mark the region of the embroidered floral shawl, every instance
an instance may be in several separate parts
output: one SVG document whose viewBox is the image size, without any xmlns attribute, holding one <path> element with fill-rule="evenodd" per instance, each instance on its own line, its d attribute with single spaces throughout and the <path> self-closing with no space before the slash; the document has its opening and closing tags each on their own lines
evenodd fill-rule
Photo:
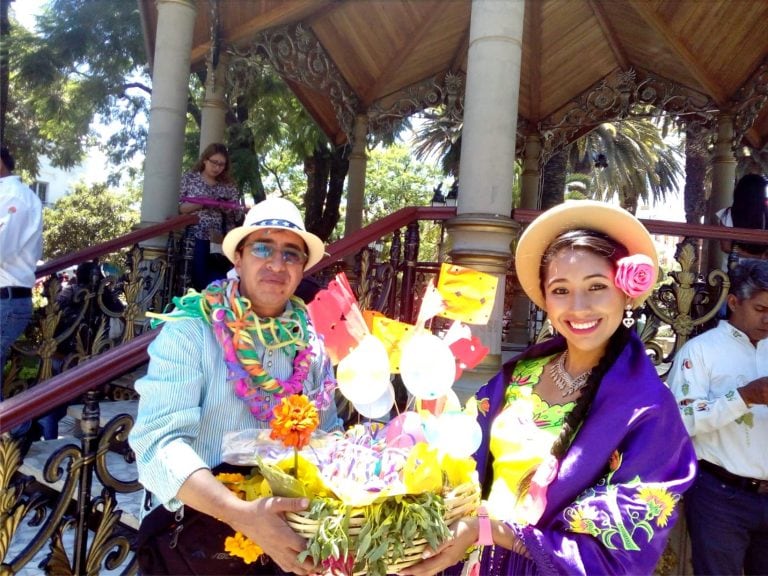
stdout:
<svg viewBox="0 0 768 576">
<path fill-rule="evenodd" d="M 674 505 L 696 477 L 696 456 L 672 395 L 657 375 L 638 337 L 634 333 L 612 368 L 604 376 L 588 415 L 561 463 L 557 477 L 549 487 L 547 505 L 541 519 L 534 525 L 515 528 L 533 559 L 527 559 L 500 547 L 485 549 L 480 574 L 651 574 L 660 558 L 680 508 Z M 482 483 L 487 486 L 489 431 L 493 417 L 503 408 L 504 392 L 515 364 L 518 359 L 548 355 L 564 348 L 565 341 L 559 337 L 530 348 L 504 366 L 500 373 L 478 391 L 479 421 L 483 430 L 483 441 L 476 455 Z"/>
</svg>

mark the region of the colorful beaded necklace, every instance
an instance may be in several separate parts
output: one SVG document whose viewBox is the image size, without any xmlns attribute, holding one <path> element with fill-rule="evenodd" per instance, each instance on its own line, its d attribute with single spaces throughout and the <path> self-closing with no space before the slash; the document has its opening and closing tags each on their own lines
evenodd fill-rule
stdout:
<svg viewBox="0 0 768 576">
<path fill-rule="evenodd" d="M 290 298 L 291 306 L 278 318 L 261 318 L 252 311 L 250 301 L 239 294 L 239 280 L 213 282 L 201 293 L 190 291 L 186 295 L 172 299 L 177 309 L 171 314 L 153 315 L 161 321 L 166 321 L 189 317 L 200 317 L 212 326 L 217 340 L 222 348 L 227 369 L 227 380 L 232 382 L 236 395 L 244 401 L 253 415 L 259 420 L 268 421 L 272 416 L 271 404 L 282 397 L 301 392 L 314 355 L 308 344 L 307 310 L 304 304 L 298 298 Z M 287 355 L 294 355 L 293 371 L 289 379 L 283 380 L 273 377 L 262 366 L 256 346 L 256 340 L 268 350 L 283 349 Z M 153 320 L 153 327 L 158 323 Z"/>
</svg>

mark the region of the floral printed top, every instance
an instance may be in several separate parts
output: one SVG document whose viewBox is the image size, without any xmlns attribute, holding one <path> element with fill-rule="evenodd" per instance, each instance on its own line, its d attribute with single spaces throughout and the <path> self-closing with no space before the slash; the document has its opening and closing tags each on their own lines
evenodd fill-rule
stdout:
<svg viewBox="0 0 768 576">
<path fill-rule="evenodd" d="M 235 185 L 218 183 L 213 185 L 207 183 L 200 172 L 193 171 L 183 174 L 180 185 L 180 197 L 206 198 L 215 200 L 238 201 L 239 195 Z M 194 238 L 221 242 L 221 236 L 227 232 L 232 226 L 233 222 L 228 212 L 218 209 L 204 207 L 196 213 L 199 217 L 199 223 L 189 228 Z"/>
<path fill-rule="evenodd" d="M 505 393 L 504 408 L 494 421 L 491 429 L 490 448 L 493 455 L 493 483 L 488 501 L 491 514 L 500 520 L 521 521 L 515 505 L 522 493 L 520 482 L 532 473 L 550 451 L 552 444 L 562 427 L 565 416 L 574 408 L 575 402 L 551 406 L 533 391 L 534 386 L 538 383 L 545 366 L 554 355 L 541 358 L 523 360 L 516 365 Z"/>
</svg>

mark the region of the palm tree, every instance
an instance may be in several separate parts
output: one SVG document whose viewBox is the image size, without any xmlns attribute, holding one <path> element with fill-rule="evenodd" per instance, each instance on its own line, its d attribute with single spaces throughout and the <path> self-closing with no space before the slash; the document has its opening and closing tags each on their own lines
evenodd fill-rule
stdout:
<svg viewBox="0 0 768 576">
<path fill-rule="evenodd" d="M 570 171 L 592 174 L 591 194 L 593 198 L 607 201 L 618 195 L 621 206 L 634 214 L 639 201 L 656 203 L 665 199 L 667 194 L 677 189 L 678 181 L 683 174 L 680 161 L 680 150 L 664 142 L 658 126 L 648 119 L 638 118 L 602 124 L 572 144 L 568 150 Z"/>
<path fill-rule="evenodd" d="M 463 127 L 463 121 L 451 115 L 446 115 L 443 106 L 423 112 L 424 121 L 416 133 L 414 140 L 416 144 L 414 151 L 415 156 L 420 160 L 425 160 L 434 155 L 439 158 L 442 172 L 446 175 L 458 178 L 461 146 L 461 135 Z"/>
</svg>

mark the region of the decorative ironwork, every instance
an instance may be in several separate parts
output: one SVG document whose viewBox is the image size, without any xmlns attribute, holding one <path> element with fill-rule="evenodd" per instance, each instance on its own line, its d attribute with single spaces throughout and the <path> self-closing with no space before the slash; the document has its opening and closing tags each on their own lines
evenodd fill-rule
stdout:
<svg viewBox="0 0 768 576">
<path fill-rule="evenodd" d="M 730 283 L 727 275 L 721 270 L 712 270 L 707 277 L 707 282 L 699 281 L 696 272 L 696 252 L 691 242 L 684 242 L 679 245 L 676 257 L 681 266 L 681 270 L 669 272 L 669 276 L 673 278 L 674 283 L 662 285 L 646 303 L 647 310 L 661 322 L 670 325 L 674 333 L 675 340 L 673 350 L 662 359 L 669 363 L 679 349 L 693 336 L 695 331 L 713 320 L 726 299 Z M 661 358 L 661 346 L 657 343 L 649 349 Z M 712 298 L 712 293 L 716 294 L 716 298 Z"/>
<path fill-rule="evenodd" d="M 576 100 L 572 101 L 562 109 L 539 123 L 539 130 L 543 138 L 542 165 L 556 152 L 570 144 L 582 130 L 606 121 L 626 118 L 651 107 L 680 116 L 694 114 L 708 123 L 714 123 L 717 106 L 708 96 L 683 87 L 643 69 L 616 70 L 580 95 Z"/>
<path fill-rule="evenodd" d="M 369 133 L 378 138 L 393 134 L 398 128 L 404 119 L 421 110 L 443 106 L 442 115 L 458 123 L 462 122 L 464 107 L 464 90 L 465 76 L 461 73 L 456 73 L 449 72 L 431 77 L 403 89 L 398 92 L 372 104 L 368 110 L 368 119 Z"/>
<path fill-rule="evenodd" d="M 341 128 L 351 138 L 355 114 L 359 107 L 359 100 L 344 79 L 336 66 L 312 31 L 299 24 L 294 27 L 288 26 L 267 30 L 257 35 L 254 41 L 245 48 L 233 47 L 229 50 L 233 57 L 230 67 L 230 73 L 234 74 L 233 82 L 237 82 L 237 75 L 244 73 L 263 56 L 267 57 L 270 63 L 281 76 L 325 94 L 332 105 Z"/>
<path fill-rule="evenodd" d="M 737 92 L 733 99 L 734 105 L 732 110 L 734 114 L 734 147 L 739 146 L 748 130 L 752 128 L 759 114 L 765 107 L 768 102 L 768 59 L 766 59 L 749 79 Z"/>
</svg>

